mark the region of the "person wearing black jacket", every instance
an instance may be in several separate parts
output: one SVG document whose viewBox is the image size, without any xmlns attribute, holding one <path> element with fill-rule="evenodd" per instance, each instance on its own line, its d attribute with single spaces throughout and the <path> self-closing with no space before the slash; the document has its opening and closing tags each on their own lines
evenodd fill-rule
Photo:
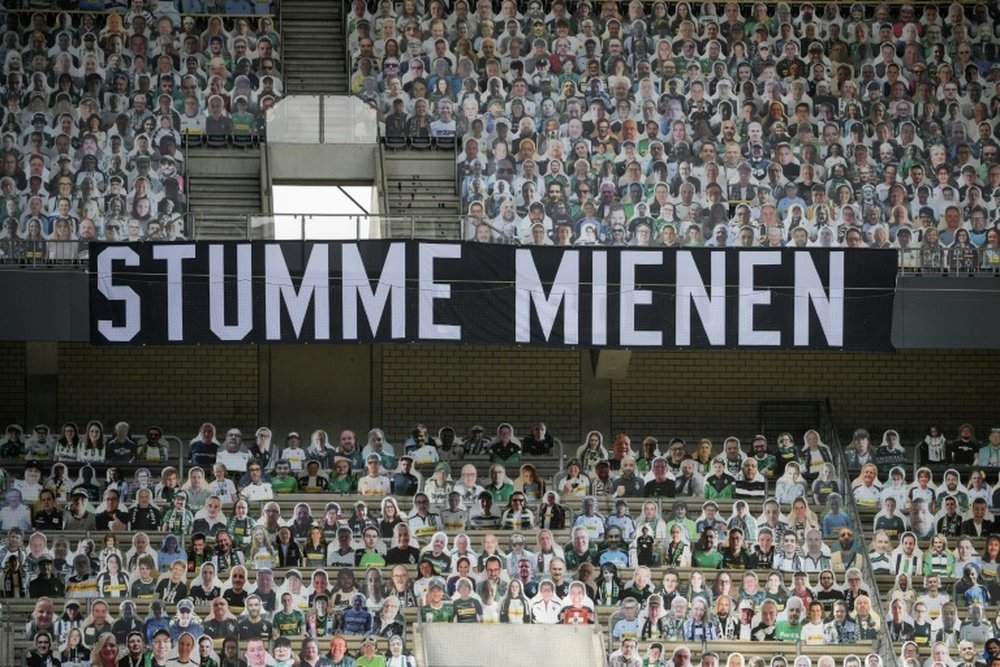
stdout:
<svg viewBox="0 0 1000 667">
<path fill-rule="evenodd" d="M 277 541 L 275 545 L 278 557 L 278 567 L 297 567 L 301 565 L 302 561 L 302 553 L 298 544 L 292 537 L 291 529 L 286 526 L 281 526 L 277 533 Z"/>
<path fill-rule="evenodd" d="M 61 579 L 54 574 L 53 560 L 48 554 L 44 554 L 38 558 L 38 574 L 29 584 L 28 589 L 30 597 L 36 599 L 42 597 L 62 598 L 65 594 L 65 586 Z"/>
<path fill-rule="evenodd" d="M 723 569 L 742 570 L 748 568 L 752 560 L 751 554 L 747 551 L 743 545 L 743 530 L 733 527 L 728 530 L 728 544 L 725 548 L 720 550 L 723 557 Z"/>
<path fill-rule="evenodd" d="M 57 667 L 61 664 L 58 658 L 53 652 L 53 639 L 51 634 L 45 630 L 36 634 L 34 638 L 34 647 L 27 654 L 25 658 L 25 663 L 26 667 Z"/>
<path fill-rule="evenodd" d="M 214 639 L 221 638 L 235 638 L 237 633 L 237 627 L 238 621 L 236 617 L 230 613 L 226 600 L 221 597 L 217 597 L 211 601 L 212 615 L 203 623 L 203 630 L 206 634 Z"/>
<path fill-rule="evenodd" d="M 531 434 L 522 439 L 522 453 L 532 456 L 551 456 L 557 441 L 553 436 L 547 433 L 547 425 L 543 422 L 536 422 L 532 427 Z"/>
<path fill-rule="evenodd" d="M 673 498 L 675 495 L 675 484 L 674 479 L 668 476 L 668 464 L 666 459 L 658 456 L 652 460 L 651 469 L 653 478 L 646 482 L 643 490 L 645 497 L 662 497 Z"/>
<path fill-rule="evenodd" d="M 136 633 L 144 633 L 145 629 L 144 623 L 135 613 L 135 603 L 130 600 L 124 600 L 120 606 L 120 616 L 112 626 L 112 631 L 120 645 L 126 644 L 129 635 Z"/>
<path fill-rule="evenodd" d="M 39 498 L 42 508 L 36 511 L 32 519 L 32 527 L 36 530 L 44 532 L 54 530 L 59 531 L 63 529 L 63 512 L 59 510 L 55 507 L 55 493 L 50 489 L 44 489 L 39 493 Z"/>
<path fill-rule="evenodd" d="M 119 492 L 114 489 L 107 489 L 104 494 L 105 510 L 95 515 L 96 530 L 105 531 L 118 530 L 123 531 L 127 528 L 129 517 L 125 512 L 119 509 L 120 503 L 120 499 Z"/>
<path fill-rule="evenodd" d="M 536 518 L 536 526 L 541 529 L 549 529 L 558 530 L 564 528 L 566 524 L 567 510 L 565 506 L 561 505 L 559 496 L 555 491 L 549 490 L 544 497 L 544 502 L 539 505 Z"/>
<path fill-rule="evenodd" d="M 981 498 L 977 498 L 972 505 L 972 518 L 966 520 L 962 523 L 961 532 L 962 535 L 975 537 L 984 537 L 994 532 L 995 528 L 994 522 L 986 518 L 987 510 L 987 502 Z"/>
<path fill-rule="evenodd" d="M 220 529 L 216 535 L 216 542 L 212 559 L 212 563 L 216 568 L 217 575 L 222 576 L 227 576 L 236 566 L 243 565 L 245 561 L 244 553 L 241 550 L 233 548 L 233 543 L 231 537 L 226 529 Z M 299 565 L 301 560 L 301 554 L 299 559 L 287 565 L 293 567 Z M 287 530 L 284 526 L 282 529 Z"/>
<path fill-rule="evenodd" d="M 420 559 L 420 553 L 418 549 L 410 545 L 410 537 L 409 526 L 403 522 L 395 526 L 394 530 L 395 534 L 394 538 L 395 545 L 387 551 L 385 558 L 386 565 L 409 564 L 414 565 L 418 563 Z"/>
<path fill-rule="evenodd" d="M 162 515 L 157 507 L 152 502 L 153 497 L 150 488 L 141 488 L 137 493 L 137 503 L 128 513 L 128 525 L 130 531 L 146 531 L 159 532 L 162 527 Z"/>
<path fill-rule="evenodd" d="M 107 462 L 128 463 L 135 459 L 137 451 L 137 445 L 131 438 L 129 432 L 129 424 L 125 422 L 120 422 L 115 425 L 115 435 L 106 442 L 105 447 L 105 459 Z"/>
</svg>

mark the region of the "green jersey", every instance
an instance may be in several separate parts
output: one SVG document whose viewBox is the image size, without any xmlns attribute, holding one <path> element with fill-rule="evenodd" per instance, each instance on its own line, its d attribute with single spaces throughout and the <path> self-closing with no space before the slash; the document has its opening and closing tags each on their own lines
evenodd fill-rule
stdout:
<svg viewBox="0 0 1000 667">
<path fill-rule="evenodd" d="M 274 614 L 273 619 L 273 624 L 278 630 L 280 636 L 295 636 L 301 634 L 304 628 L 305 622 L 303 613 L 296 608 L 289 612 L 279 611 Z"/>
<path fill-rule="evenodd" d="M 329 480 L 327 487 L 328 490 L 334 493 L 345 494 L 357 493 L 357 478 L 352 474 L 348 474 L 344 479 L 334 477 Z"/>
<path fill-rule="evenodd" d="M 356 553 L 356 567 L 362 568 L 373 567 L 384 567 L 386 564 L 384 556 L 376 550 L 369 551 L 365 550 L 358 550 Z"/>
<path fill-rule="evenodd" d="M 132 583 L 130 594 L 131 598 L 135 600 L 153 600 L 156 596 L 156 591 L 157 579 L 151 579 L 148 583 L 138 579 Z"/>
<path fill-rule="evenodd" d="M 233 134 L 246 136 L 252 134 L 255 128 L 255 118 L 252 113 L 236 111 L 231 114 Z"/>
<path fill-rule="evenodd" d="M 431 623 L 440 623 L 451 622 L 455 615 L 455 611 L 450 601 L 443 601 L 441 607 L 436 609 L 428 605 L 420 607 L 420 615 L 424 622 Z"/>
<path fill-rule="evenodd" d="M 718 569 L 723 561 L 723 557 L 721 553 L 716 550 L 711 551 L 696 551 L 692 556 L 692 563 L 693 567 Z"/>
<path fill-rule="evenodd" d="M 773 454 L 767 453 L 762 457 L 753 456 L 758 466 L 758 471 L 766 477 L 770 479 L 774 477 L 777 461 L 776 457 Z"/>
<path fill-rule="evenodd" d="M 590 544 L 587 551 L 584 555 L 578 554 L 570 542 L 564 549 L 564 559 L 568 568 L 575 571 L 579 566 L 584 561 L 596 564 L 597 560 L 597 550 L 596 545 Z"/>
<path fill-rule="evenodd" d="M 774 638 L 779 641 L 784 641 L 795 642 L 799 641 L 801 632 L 801 624 L 792 625 L 786 619 L 776 622 L 774 634 Z"/>
<path fill-rule="evenodd" d="M 273 491 L 277 494 L 282 493 L 294 493 L 298 491 L 298 483 L 297 479 L 291 476 L 280 477 L 280 476 L 271 477 L 271 483 Z"/>
</svg>

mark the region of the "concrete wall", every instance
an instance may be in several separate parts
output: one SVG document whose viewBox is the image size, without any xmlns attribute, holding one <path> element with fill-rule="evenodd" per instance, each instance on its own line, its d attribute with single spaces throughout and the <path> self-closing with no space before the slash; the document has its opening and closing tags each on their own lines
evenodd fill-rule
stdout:
<svg viewBox="0 0 1000 667">
<path fill-rule="evenodd" d="M 933 420 L 939 422 L 950 435 L 965 420 L 977 425 L 983 438 L 996 419 L 996 408 L 984 399 L 989 377 L 1000 372 L 1000 360 L 994 352 L 905 350 L 892 354 L 863 354 L 800 352 L 771 353 L 759 352 L 687 353 L 681 354 L 633 352 L 627 380 L 614 383 L 611 399 L 616 422 L 613 427 L 634 433 L 677 434 L 687 437 L 700 434 L 723 435 L 709 426 L 717 423 L 744 438 L 758 429 L 758 403 L 775 401 L 822 401 L 829 396 L 843 439 L 855 425 L 880 433 L 890 426 L 919 437 Z M 802 418 L 789 407 L 786 427 L 774 422 L 774 429 L 793 428 Z"/>
<path fill-rule="evenodd" d="M 82 343 L 2 343 L 0 349 L 4 381 L 0 386 L 0 423 L 83 421 L 96 418 L 108 423 L 123 419 L 139 426 L 158 421 L 168 432 L 188 436 L 206 419 L 223 428 L 238 426 L 246 432 L 267 423 L 277 431 L 384 427 L 391 442 L 401 442 L 416 421 L 436 429 L 449 424 L 462 431 L 478 422 L 490 429 L 507 420 L 522 434 L 534 420 L 545 419 L 555 435 L 576 444 L 591 427 L 609 434 L 623 430 L 637 437 L 651 433 L 660 438 L 735 435 L 746 439 L 759 429 L 758 410 L 762 401 L 832 401 L 842 438 L 859 425 L 878 433 L 891 426 L 900 429 L 909 443 L 932 421 L 940 422 L 949 434 L 967 420 L 984 435 L 997 419 L 990 391 L 991 379 L 1000 375 L 1000 356 L 976 351 L 905 351 L 888 355 L 799 352 L 633 352 L 624 380 L 597 379 L 589 352 L 407 345 L 371 346 L 277 346 L 94 348 Z M 811 421 L 811 412 L 786 405 L 766 423 L 769 436 L 788 427 L 799 433 Z"/>
<path fill-rule="evenodd" d="M 258 348 L 252 346 L 176 348 L 136 348 L 110 349 L 75 343 L 64 343 L 58 347 L 58 414 L 53 423 L 69 420 L 84 422 L 90 419 L 99 419 L 109 425 L 121 419 L 142 427 L 156 421 L 169 433 L 193 437 L 202 422 L 211 421 L 221 429 L 233 426 L 249 429 L 258 425 L 259 407 Z M 30 392 L 26 400 L 30 405 L 34 397 Z"/>
<path fill-rule="evenodd" d="M 311 181 L 315 182 L 374 183 L 376 175 L 377 145 L 359 144 L 284 144 L 269 142 L 265 148 L 267 155 L 267 166 L 270 179 L 274 182 L 297 182 L 305 184 Z"/>
<path fill-rule="evenodd" d="M 25 401 L 27 392 L 26 363 L 26 344 L 15 342 L 0 342 L 0 387 L 0 420 L 1 428 L 10 423 L 18 423 L 27 428 L 25 421 L 27 415 Z"/>
</svg>

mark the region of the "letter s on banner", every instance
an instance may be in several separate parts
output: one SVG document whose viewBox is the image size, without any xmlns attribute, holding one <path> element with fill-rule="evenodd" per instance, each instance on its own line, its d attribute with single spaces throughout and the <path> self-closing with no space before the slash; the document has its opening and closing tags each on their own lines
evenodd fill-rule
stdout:
<svg viewBox="0 0 1000 667">
<path fill-rule="evenodd" d="M 127 266 L 140 266 L 140 258 L 136 252 L 125 246 L 110 246 L 101 251 L 97 259 L 97 290 L 110 301 L 123 301 L 125 308 L 125 324 L 117 327 L 112 320 L 99 320 L 97 324 L 98 331 L 108 342 L 129 342 L 141 331 L 141 298 L 131 287 L 117 286 L 113 283 L 112 263 L 117 260 L 123 262 Z"/>
</svg>

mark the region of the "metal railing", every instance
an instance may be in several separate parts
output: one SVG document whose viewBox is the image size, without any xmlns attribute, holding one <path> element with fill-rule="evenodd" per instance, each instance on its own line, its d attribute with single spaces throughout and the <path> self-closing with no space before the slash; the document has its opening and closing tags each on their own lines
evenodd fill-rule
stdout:
<svg viewBox="0 0 1000 667">
<path fill-rule="evenodd" d="M 888 613 L 882 602 L 880 590 L 874 577 L 868 557 L 869 552 L 860 515 L 856 505 L 851 487 L 851 479 L 843 446 L 838 434 L 831 401 L 826 399 L 826 410 L 828 424 L 827 443 L 836 458 L 836 465 L 841 472 L 840 480 L 844 491 L 842 495 L 845 507 L 855 528 L 854 533 L 858 541 L 858 548 L 860 549 L 861 567 L 855 566 L 860 571 L 871 602 L 872 609 L 880 615 L 881 629 L 874 641 L 873 651 L 881 656 L 884 665 L 895 665 L 896 656 L 889 636 L 887 622 Z"/>
<path fill-rule="evenodd" d="M 285 240 L 299 241 L 310 240 L 358 240 L 382 238 L 393 238 L 416 239 L 421 237 L 418 232 L 422 225 L 440 224 L 440 219 L 426 216 L 366 214 L 265 214 L 246 217 L 247 239 Z M 457 227 L 453 240 L 460 240 L 460 231 Z"/>
<path fill-rule="evenodd" d="M 325 214 L 315 213 L 287 214 L 205 214 L 188 212 L 183 215 L 184 225 L 170 229 L 171 238 L 161 234 L 134 239 L 133 242 L 238 240 L 333 240 L 397 239 L 473 241 L 469 236 L 470 218 L 461 215 L 443 216 L 386 214 Z M 0 266 L 34 267 L 39 266 L 86 264 L 88 240 L 59 241 L 44 239 L 0 238 Z M 912 262 L 913 254 L 900 251 L 898 270 L 900 275 L 967 277 L 976 276 L 1000 277 L 1000 264 L 980 263 L 976 266 L 953 266 L 947 261 L 927 267 Z M 121 238 L 92 240 L 129 241 L 122 229 Z"/>
<path fill-rule="evenodd" d="M 2 637 L 0 637 L 0 665 L 15 665 L 15 634 L 13 626 L 13 621 L 6 605 L 0 603 L 0 633 L 2 633 Z"/>
</svg>

